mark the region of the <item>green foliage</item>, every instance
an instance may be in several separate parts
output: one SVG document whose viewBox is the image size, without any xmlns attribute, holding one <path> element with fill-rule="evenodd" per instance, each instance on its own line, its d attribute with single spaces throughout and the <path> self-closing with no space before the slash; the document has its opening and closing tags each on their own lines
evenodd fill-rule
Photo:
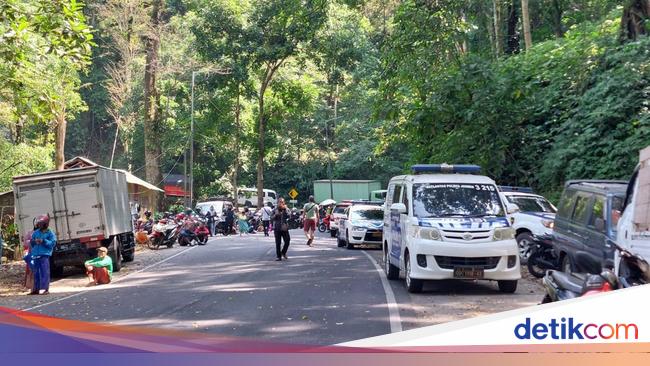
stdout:
<svg viewBox="0 0 650 366">
<path fill-rule="evenodd" d="M 52 155 L 54 150 L 52 145 L 40 146 L 36 146 L 25 144 L 14 145 L 5 140 L 0 137 L 0 155 L 2 159 L 0 167 L 0 193 L 12 189 L 12 177 L 22 175 L 40 172 L 49 170 L 53 168 L 53 164 Z"/>
</svg>

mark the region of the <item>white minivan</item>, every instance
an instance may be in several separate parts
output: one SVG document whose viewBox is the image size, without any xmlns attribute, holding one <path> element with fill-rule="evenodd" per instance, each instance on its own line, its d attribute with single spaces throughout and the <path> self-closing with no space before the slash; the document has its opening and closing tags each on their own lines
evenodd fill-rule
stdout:
<svg viewBox="0 0 650 366">
<path fill-rule="evenodd" d="M 512 293 L 516 291 L 518 281 L 521 277 L 518 247 L 514 237 L 514 231 L 506 215 L 517 211 L 517 206 L 504 202 L 494 181 L 487 177 L 473 174 L 480 172 L 480 167 L 473 165 L 441 165 L 416 165 L 412 167 L 414 174 L 394 177 L 389 182 L 384 215 L 384 238 L 383 247 L 385 270 L 388 278 L 394 280 L 399 278 L 400 270 L 405 271 L 405 281 L 408 292 L 418 292 L 422 290 L 424 280 L 465 279 L 496 280 L 501 292 Z"/>
<path fill-rule="evenodd" d="M 239 206 L 246 207 L 257 207 L 257 188 L 238 188 L 238 193 L 237 202 Z M 276 191 L 268 189 L 263 189 L 264 198 L 263 199 L 264 204 L 270 203 L 274 206 L 277 205 L 277 195 Z"/>
</svg>

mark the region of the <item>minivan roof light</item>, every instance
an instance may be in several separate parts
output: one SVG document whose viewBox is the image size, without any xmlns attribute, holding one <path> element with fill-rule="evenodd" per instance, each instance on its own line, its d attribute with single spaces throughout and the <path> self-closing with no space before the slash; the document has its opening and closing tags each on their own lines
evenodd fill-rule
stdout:
<svg viewBox="0 0 650 366">
<path fill-rule="evenodd" d="M 481 167 L 477 165 L 451 165 L 442 163 L 444 164 L 421 164 L 413 165 L 411 169 L 415 174 L 428 173 L 465 173 L 469 174 L 476 173 L 480 173 Z"/>
</svg>

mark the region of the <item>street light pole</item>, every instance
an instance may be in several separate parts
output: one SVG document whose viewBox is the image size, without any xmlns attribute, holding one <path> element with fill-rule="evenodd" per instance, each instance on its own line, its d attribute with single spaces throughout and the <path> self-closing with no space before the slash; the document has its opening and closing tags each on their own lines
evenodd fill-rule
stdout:
<svg viewBox="0 0 650 366">
<path fill-rule="evenodd" d="M 196 71 L 192 71 L 191 90 L 191 118 L 190 147 L 189 146 L 190 151 L 189 178 L 189 207 L 192 208 L 193 196 L 193 170 L 194 154 L 193 150 L 194 146 L 194 91 Z"/>
</svg>

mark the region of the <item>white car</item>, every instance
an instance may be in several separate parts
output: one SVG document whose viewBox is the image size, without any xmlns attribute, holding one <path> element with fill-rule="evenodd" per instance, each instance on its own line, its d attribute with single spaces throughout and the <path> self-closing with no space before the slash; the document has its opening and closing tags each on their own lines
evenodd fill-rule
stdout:
<svg viewBox="0 0 650 366">
<path fill-rule="evenodd" d="M 345 210 L 352 204 L 349 202 L 342 202 L 335 205 L 331 214 L 330 225 L 330 233 L 331 237 L 337 237 L 338 235 L 340 220 L 345 217 Z"/>
<path fill-rule="evenodd" d="M 257 203 L 258 197 L 256 188 L 247 188 L 239 187 L 238 192 L 237 202 L 239 206 L 246 207 L 257 207 Z M 264 205 L 270 203 L 274 206 L 278 205 L 277 204 L 277 194 L 275 191 L 268 189 L 263 189 L 263 195 L 264 193 L 263 201 Z"/>
<path fill-rule="evenodd" d="M 552 235 L 555 216 L 557 210 L 555 206 L 542 196 L 535 194 L 528 188 L 510 187 L 500 186 L 499 189 L 507 202 L 518 206 L 519 211 L 510 215 L 513 220 L 513 227 L 515 230 L 515 235 L 519 248 L 519 253 L 522 263 L 526 263 L 531 252 L 533 240 L 533 236 Z"/>
<path fill-rule="evenodd" d="M 454 166 L 444 164 L 440 165 L 416 165 L 412 167 L 414 174 L 394 177 L 390 180 L 384 215 L 384 233 L 383 248 L 385 268 L 388 279 L 395 280 L 399 278 L 400 270 L 404 271 L 406 288 L 410 292 L 421 292 L 424 280 L 461 279 L 488 280 L 498 281 L 499 290 L 508 294 L 516 291 L 518 281 L 521 277 L 518 247 L 514 237 L 514 230 L 505 214 L 516 211 L 516 206 L 507 204 L 500 194 L 494 181 L 488 177 L 471 174 L 479 171 L 480 167 L 473 165 Z"/>
<path fill-rule="evenodd" d="M 345 210 L 345 217 L 339 221 L 338 240 L 338 247 L 346 246 L 350 250 L 356 245 L 374 245 L 381 246 L 383 235 L 383 220 L 384 210 L 381 205 L 357 204 L 353 204 Z"/>
</svg>

